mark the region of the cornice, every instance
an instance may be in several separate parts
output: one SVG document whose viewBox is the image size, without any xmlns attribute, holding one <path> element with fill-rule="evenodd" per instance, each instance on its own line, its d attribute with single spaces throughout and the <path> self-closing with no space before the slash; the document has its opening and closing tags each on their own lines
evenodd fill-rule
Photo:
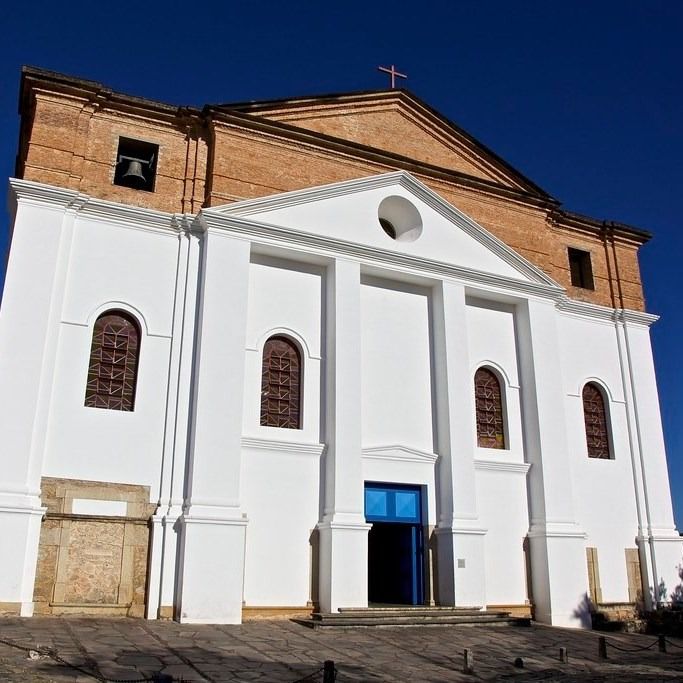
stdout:
<svg viewBox="0 0 683 683">
<path fill-rule="evenodd" d="M 225 206 L 205 209 L 200 213 L 204 216 L 215 215 L 246 217 L 259 213 L 317 202 L 332 198 L 347 196 L 365 191 L 394 186 L 402 187 L 447 220 L 456 225 L 466 233 L 523 275 L 540 284 L 561 290 L 558 284 L 538 268 L 521 257 L 504 243 L 406 171 L 398 171 L 389 173 L 278 194 L 267 197 L 248 200 Z"/>
<path fill-rule="evenodd" d="M 563 295 L 557 302 L 557 308 L 561 313 L 587 319 L 610 323 L 629 323 L 649 327 L 659 319 L 659 316 L 643 312 L 626 309 L 616 309 L 591 303 L 583 302 L 571 299 Z"/>
<path fill-rule="evenodd" d="M 523 294 L 556 300 L 564 290 L 558 285 L 527 281 L 471 269 L 421 257 L 397 253 L 325 236 L 317 235 L 275 225 L 218 214 L 206 214 L 202 213 L 201 217 L 206 229 L 221 231 L 237 237 L 247 237 L 254 242 L 288 248 L 297 248 L 332 258 L 343 257 L 382 267 L 398 268 L 413 274 L 435 278 L 445 278 L 457 280 L 471 285 L 508 293 Z"/>
<path fill-rule="evenodd" d="M 403 445 L 383 445 L 362 449 L 362 456 L 365 458 L 383 460 L 409 462 L 432 465 L 438 460 L 439 456 L 437 453 L 429 452 Z"/>
<path fill-rule="evenodd" d="M 325 444 L 319 443 L 294 442 L 254 437 L 242 437 L 241 443 L 244 448 L 272 451 L 293 453 L 305 455 L 320 456 L 325 450 Z"/>
<path fill-rule="evenodd" d="M 74 212 L 78 217 L 116 223 L 125 227 L 168 232 L 177 232 L 188 228 L 193 217 L 99 199 L 77 191 L 21 179 L 10 178 L 9 183 L 14 200 L 20 203 L 53 208 L 69 212 Z"/>
<path fill-rule="evenodd" d="M 475 459 L 474 463 L 476 471 L 491 471 L 508 472 L 520 474 L 526 474 L 529 470 L 531 466 L 529 463 L 509 462 L 483 459 Z"/>
</svg>

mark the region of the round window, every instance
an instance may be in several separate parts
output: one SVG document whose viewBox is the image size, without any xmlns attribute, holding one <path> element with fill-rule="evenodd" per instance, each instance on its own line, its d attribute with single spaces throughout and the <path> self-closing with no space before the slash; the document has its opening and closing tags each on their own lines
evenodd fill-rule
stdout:
<svg viewBox="0 0 683 683">
<path fill-rule="evenodd" d="M 393 195 L 385 198 L 380 203 L 378 209 L 378 221 L 384 232 L 393 240 L 407 242 L 415 241 L 421 234 L 423 228 L 421 216 L 416 207 L 408 200 L 403 197 Z"/>
</svg>

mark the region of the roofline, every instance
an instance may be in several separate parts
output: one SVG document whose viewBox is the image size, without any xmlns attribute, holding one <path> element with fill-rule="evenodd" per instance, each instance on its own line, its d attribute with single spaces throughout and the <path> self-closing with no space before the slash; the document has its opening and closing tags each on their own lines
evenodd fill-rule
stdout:
<svg viewBox="0 0 683 683">
<path fill-rule="evenodd" d="M 630 225 L 615 221 L 598 219 L 582 214 L 558 208 L 556 214 L 556 220 L 561 224 L 582 229 L 587 229 L 605 231 L 611 232 L 616 236 L 633 239 L 639 243 L 644 244 L 650 240 L 653 236 L 651 232 Z"/>
<path fill-rule="evenodd" d="M 68 76 L 60 73 L 28 65 L 23 65 L 21 71 L 19 106 L 19 113 L 22 114 L 28 83 L 31 80 L 58 85 L 75 95 L 83 96 L 87 94 L 119 104 L 156 111 L 172 116 L 185 115 L 201 115 L 200 108 L 184 105 L 172 105 L 155 100 L 119 92 L 97 81 Z"/>
<path fill-rule="evenodd" d="M 205 116 L 210 117 L 215 121 L 244 128 L 249 128 L 281 136 L 286 134 L 288 138 L 302 142 L 357 155 L 377 163 L 393 165 L 420 175 L 424 175 L 476 188 L 519 201 L 549 208 L 559 207 L 560 202 L 548 195 L 539 195 L 454 170 L 416 160 L 396 153 L 314 131 L 271 119 L 251 116 L 249 114 L 221 109 L 212 110 L 207 106 L 204 111 Z"/>
<path fill-rule="evenodd" d="M 486 153 L 494 163 L 524 186 L 527 192 L 553 200 L 550 194 L 511 165 L 486 145 L 410 91 L 403 88 L 388 89 L 359 91 L 347 93 L 335 93 L 316 96 L 307 96 L 261 101 L 255 101 L 230 104 L 208 105 L 208 108 L 237 110 L 246 113 L 253 112 L 266 111 L 274 109 L 303 107 L 310 103 L 331 104 L 356 101 L 374 98 L 389 99 L 403 98 L 425 111 L 427 115 L 434 119 Z"/>
<path fill-rule="evenodd" d="M 643 244 L 653 236 L 650 232 L 630 225 L 614 221 L 597 219 L 561 208 L 561 203 L 514 168 L 485 145 L 408 90 L 399 88 L 336 93 L 230 104 L 205 105 L 201 108 L 184 105 L 172 105 L 159 101 L 118 92 L 97 81 L 67 75 L 39 67 L 23 65 L 21 71 L 18 113 L 22 116 L 20 143 L 31 81 L 56 86 L 74 96 L 103 100 L 112 105 L 158 113 L 167 119 L 195 118 L 199 121 L 218 118 L 229 123 L 232 118 L 237 125 L 288 135 L 299 140 L 361 155 L 377 162 L 399 164 L 410 172 L 465 185 L 545 207 L 550 210 L 559 223 L 584 229 L 609 231 L 618 236 L 627 237 Z M 404 98 L 422 109 L 429 115 L 486 152 L 494 161 L 531 188 L 530 192 L 511 188 L 466 174 L 426 163 L 373 147 L 264 118 L 250 116 L 249 112 L 264 111 L 275 108 L 304 106 L 310 102 L 327 103 L 346 101 L 350 102 L 372 98 L 397 98 Z"/>
</svg>

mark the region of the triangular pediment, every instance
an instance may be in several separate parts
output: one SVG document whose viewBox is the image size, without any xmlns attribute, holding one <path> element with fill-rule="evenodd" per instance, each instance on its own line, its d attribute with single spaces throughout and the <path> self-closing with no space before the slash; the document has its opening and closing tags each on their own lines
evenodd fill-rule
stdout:
<svg viewBox="0 0 683 683">
<path fill-rule="evenodd" d="M 544 273 L 455 207 L 408 173 L 401 171 L 259 198 L 201 210 L 200 219 L 207 225 L 246 232 L 297 244 L 305 243 L 371 260 L 382 260 L 424 270 L 460 275 L 479 274 L 509 281 L 523 282 L 558 289 L 559 285 Z M 389 236 L 379 218 L 388 219 L 395 229 L 395 237 Z"/>
<path fill-rule="evenodd" d="M 547 194 L 480 142 L 410 93 L 400 90 L 391 90 L 344 95 L 316 97 L 241 105 L 223 105 L 224 110 L 237 111 L 314 132 L 326 136 L 397 155 L 408 160 L 451 171 L 516 190 L 547 197 Z"/>
</svg>

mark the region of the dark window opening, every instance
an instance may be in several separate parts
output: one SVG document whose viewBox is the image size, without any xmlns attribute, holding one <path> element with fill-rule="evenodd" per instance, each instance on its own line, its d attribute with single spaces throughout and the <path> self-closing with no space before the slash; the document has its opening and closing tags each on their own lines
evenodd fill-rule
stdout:
<svg viewBox="0 0 683 683">
<path fill-rule="evenodd" d="M 572 248 L 568 248 L 568 257 L 570 269 L 571 281 L 572 286 L 594 290 L 594 284 L 590 252 Z"/>
<path fill-rule="evenodd" d="M 285 337 L 276 336 L 268 339 L 264 347 L 262 365 L 261 401 L 260 424 L 264 426 L 297 429 L 301 428 L 301 363 L 299 350 L 295 344 Z"/>
<path fill-rule="evenodd" d="M 114 184 L 144 191 L 154 192 L 156 173 L 156 163 L 158 155 L 158 145 L 142 141 L 121 137 L 119 141 L 114 179 Z"/>
</svg>

